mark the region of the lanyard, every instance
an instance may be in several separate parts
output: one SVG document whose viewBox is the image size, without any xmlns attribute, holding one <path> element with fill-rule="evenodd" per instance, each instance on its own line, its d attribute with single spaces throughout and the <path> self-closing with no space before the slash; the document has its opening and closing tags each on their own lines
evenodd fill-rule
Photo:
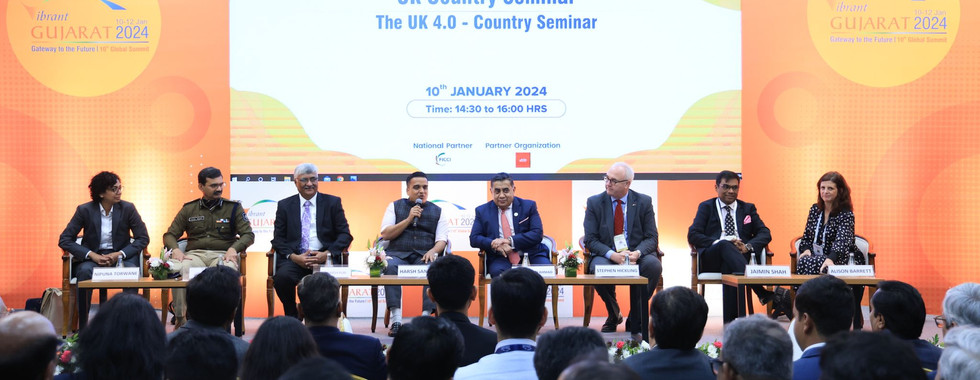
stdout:
<svg viewBox="0 0 980 380">
<path fill-rule="evenodd" d="M 823 217 L 823 212 L 821 212 L 816 223 L 815 232 L 815 241 L 818 236 L 819 238 L 820 245 L 825 245 L 826 243 L 825 239 L 826 231 L 826 225 L 829 224 L 829 215 L 828 218 L 828 223 L 823 225 L 823 229 L 821 229 L 821 224 Z"/>
<path fill-rule="evenodd" d="M 522 351 L 535 352 L 535 346 L 527 344 L 513 344 L 511 345 L 507 345 L 496 349 L 495 354 L 499 354 L 516 351 Z"/>
</svg>

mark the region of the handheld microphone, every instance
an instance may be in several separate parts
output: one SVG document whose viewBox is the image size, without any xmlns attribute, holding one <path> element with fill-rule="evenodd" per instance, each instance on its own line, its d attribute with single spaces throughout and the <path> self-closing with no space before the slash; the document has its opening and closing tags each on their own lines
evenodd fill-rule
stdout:
<svg viewBox="0 0 980 380">
<path fill-rule="evenodd" d="M 420 206 L 421 207 L 425 207 L 422 205 L 424 205 L 423 201 L 419 198 L 418 197 L 415 201 L 416 205 Z M 412 228 L 417 227 L 418 217 L 413 217 Z"/>
</svg>

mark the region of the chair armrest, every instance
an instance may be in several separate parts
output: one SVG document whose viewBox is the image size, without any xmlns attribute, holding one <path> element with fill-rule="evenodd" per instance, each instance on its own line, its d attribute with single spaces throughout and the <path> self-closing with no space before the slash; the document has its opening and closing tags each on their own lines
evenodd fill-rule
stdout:
<svg viewBox="0 0 980 380">
<path fill-rule="evenodd" d="M 477 269 L 479 273 L 479 277 L 483 278 L 488 275 L 486 265 L 486 255 L 485 251 L 481 250 L 478 253 L 479 260 L 478 261 L 479 265 L 478 269 Z"/>
<path fill-rule="evenodd" d="M 875 263 L 876 253 L 868 251 L 868 265 L 875 266 Z"/>
<path fill-rule="evenodd" d="M 659 261 L 660 259 L 661 263 L 664 256 L 664 252 L 658 247 L 656 251 L 656 255 Z"/>
<path fill-rule="evenodd" d="M 774 256 L 774 252 L 770 249 L 768 245 L 764 248 L 765 254 L 765 265 L 772 265 L 772 260 Z"/>
<path fill-rule="evenodd" d="M 63 266 L 62 270 L 63 274 L 63 280 L 70 280 L 71 263 L 72 257 L 70 253 L 66 250 L 62 250 L 63 254 L 62 255 Z"/>
<path fill-rule="evenodd" d="M 142 253 L 143 257 L 141 259 L 142 269 L 141 267 L 142 277 L 149 277 L 149 261 L 148 261 L 151 257 L 147 247 L 144 247 Z"/>
<path fill-rule="evenodd" d="M 274 276 L 276 257 L 276 253 L 275 249 L 270 249 L 266 254 L 266 255 L 268 259 L 268 276 Z"/>
</svg>

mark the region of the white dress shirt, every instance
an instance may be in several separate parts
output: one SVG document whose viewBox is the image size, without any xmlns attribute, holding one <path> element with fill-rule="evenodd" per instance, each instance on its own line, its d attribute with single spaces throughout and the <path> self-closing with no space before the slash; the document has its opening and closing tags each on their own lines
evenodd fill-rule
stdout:
<svg viewBox="0 0 980 380">
<path fill-rule="evenodd" d="M 320 251 L 323 246 L 317 236 L 317 216 L 316 212 L 317 208 L 317 195 L 315 195 L 310 199 L 308 200 L 311 204 L 310 208 L 311 222 L 309 228 L 310 228 L 309 239 L 309 250 L 314 251 Z M 300 220 L 302 224 L 302 217 L 307 200 L 300 194 L 299 198 L 300 202 L 299 203 Z"/>
<path fill-rule="evenodd" d="M 511 351 L 509 352 L 492 354 L 485 356 L 475 363 L 457 369 L 454 376 L 454 380 L 478 380 L 482 379 L 491 380 L 503 379 L 510 380 L 523 380 L 528 379 L 533 380 L 537 379 L 533 361 L 534 351 Z M 496 349 L 511 345 L 527 345 L 536 346 L 535 341 L 528 339 L 506 339 L 497 343 Z"/>
</svg>

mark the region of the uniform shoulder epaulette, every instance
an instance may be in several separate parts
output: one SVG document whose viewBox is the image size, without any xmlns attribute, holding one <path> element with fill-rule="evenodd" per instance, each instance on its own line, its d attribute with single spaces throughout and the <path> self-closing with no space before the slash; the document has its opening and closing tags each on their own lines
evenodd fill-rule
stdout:
<svg viewBox="0 0 980 380">
<path fill-rule="evenodd" d="M 199 198 L 187 202 L 182 205 L 185 206 L 201 201 L 200 200 L 200 198 Z"/>
</svg>

